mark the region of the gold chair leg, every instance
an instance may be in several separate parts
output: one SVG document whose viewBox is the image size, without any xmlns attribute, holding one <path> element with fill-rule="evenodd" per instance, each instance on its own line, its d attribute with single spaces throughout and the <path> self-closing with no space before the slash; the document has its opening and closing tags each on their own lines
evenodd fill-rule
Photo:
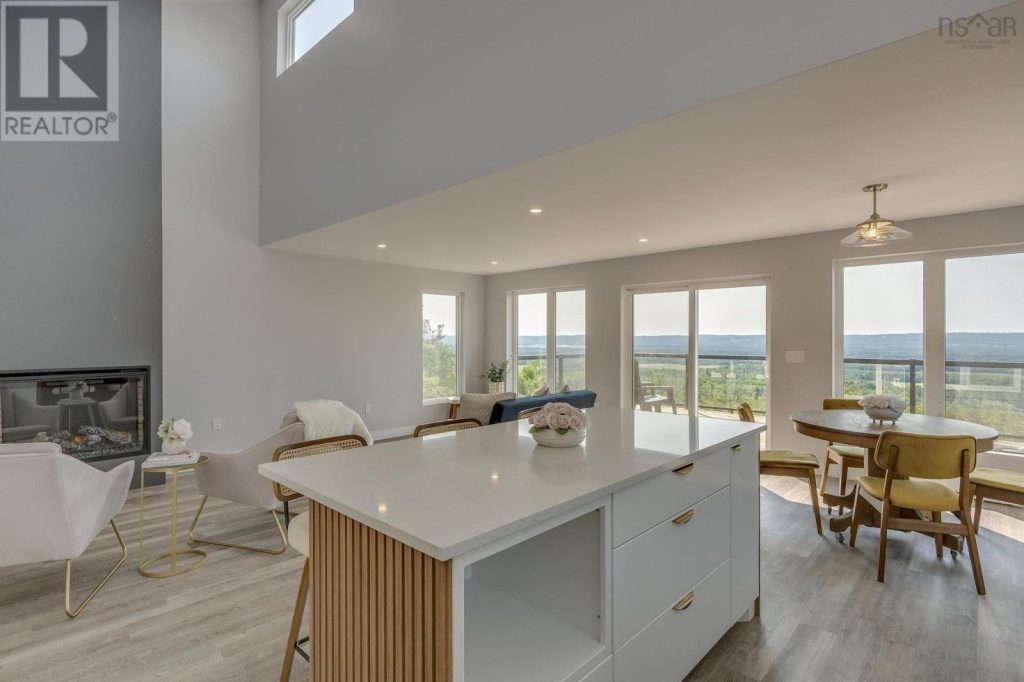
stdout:
<svg viewBox="0 0 1024 682">
<path fill-rule="evenodd" d="M 279 682 L 288 682 L 295 654 L 295 648 L 307 599 L 310 569 L 310 562 L 308 557 L 304 563 L 288 638 Z"/>
<path fill-rule="evenodd" d="M 807 476 L 816 526 L 818 535 L 822 535 L 822 527 L 815 475 L 815 469 L 810 467 L 807 470 Z"/>
<path fill-rule="evenodd" d="M 68 618 L 74 618 L 79 615 L 84 608 L 88 605 L 93 598 L 127 559 L 128 554 L 126 546 L 113 519 L 110 523 L 121 549 L 121 556 L 115 565 L 104 577 L 81 603 L 73 610 L 71 608 L 70 597 L 71 599 L 71 560 L 67 558 L 65 569 L 65 604 L 64 609 Z"/>
<path fill-rule="evenodd" d="M 285 552 L 288 546 L 286 532 L 282 526 L 277 514 L 273 509 L 269 512 L 274 520 L 282 545 L 278 548 L 264 548 L 230 543 L 197 536 L 194 531 L 207 502 L 208 496 L 204 496 L 190 526 L 188 536 L 190 541 L 201 544 L 206 544 L 243 550 L 274 555 L 279 555 Z"/>
</svg>

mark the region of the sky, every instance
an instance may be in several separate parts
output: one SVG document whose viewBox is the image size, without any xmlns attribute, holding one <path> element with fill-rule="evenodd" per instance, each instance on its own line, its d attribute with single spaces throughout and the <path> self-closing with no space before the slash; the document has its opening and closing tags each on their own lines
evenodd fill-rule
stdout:
<svg viewBox="0 0 1024 682">
<path fill-rule="evenodd" d="M 444 324 L 446 335 L 452 335 L 456 333 L 457 311 L 457 299 L 454 295 L 423 294 L 423 318 L 430 320 L 431 325 L 436 328 L 440 322 Z"/>
<path fill-rule="evenodd" d="M 354 11 L 354 0 L 314 0 L 294 20 L 293 29 L 294 59 L 298 59 L 317 43 Z"/>
<path fill-rule="evenodd" d="M 1024 253 L 948 259 L 946 263 L 946 332 L 1024 332 Z M 911 262 L 848 267 L 844 271 L 844 334 L 868 334 L 923 333 L 923 264 L 917 261 Z"/>
<path fill-rule="evenodd" d="M 714 289 L 705 289 L 698 291 L 698 311 L 699 335 L 764 335 L 766 331 L 766 288 L 762 286 L 745 286 Z M 634 295 L 634 332 L 636 336 L 686 335 L 688 331 L 689 294 L 685 290 L 672 292 L 638 293 Z"/>
</svg>

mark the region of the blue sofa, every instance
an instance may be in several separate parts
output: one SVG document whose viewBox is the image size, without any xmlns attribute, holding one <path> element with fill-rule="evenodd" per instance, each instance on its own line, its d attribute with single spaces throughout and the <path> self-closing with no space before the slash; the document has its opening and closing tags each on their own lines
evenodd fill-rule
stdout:
<svg viewBox="0 0 1024 682">
<path fill-rule="evenodd" d="M 492 409 L 489 425 L 517 420 L 522 410 L 538 407 L 551 402 L 564 402 L 579 408 L 594 407 L 596 400 L 596 393 L 588 390 L 577 390 L 564 393 L 554 393 L 541 396 L 524 396 L 497 402 Z"/>
</svg>

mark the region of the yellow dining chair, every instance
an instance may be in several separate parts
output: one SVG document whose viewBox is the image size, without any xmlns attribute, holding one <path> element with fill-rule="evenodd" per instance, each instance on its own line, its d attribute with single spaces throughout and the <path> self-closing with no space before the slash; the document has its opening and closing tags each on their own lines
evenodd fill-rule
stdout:
<svg viewBox="0 0 1024 682">
<path fill-rule="evenodd" d="M 986 468 L 976 468 L 970 476 L 971 494 L 974 498 L 974 517 L 973 522 L 975 533 L 979 532 L 982 509 L 984 499 L 990 499 L 1024 506 L 1024 474 L 1006 470 Z"/>
<path fill-rule="evenodd" d="M 826 492 L 827 482 L 831 463 L 834 462 L 840 466 L 840 472 L 839 495 L 846 495 L 847 490 L 848 472 L 850 468 L 864 468 L 866 451 L 859 447 L 828 442 L 820 490 L 823 496 Z M 822 410 L 862 410 L 857 399 L 847 399 L 829 398 L 823 400 Z M 841 505 L 838 510 L 839 514 L 843 513 L 844 509 Z M 829 510 L 830 516 L 832 509 L 830 505 Z"/>
<path fill-rule="evenodd" d="M 885 477 L 860 476 L 857 480 L 858 491 L 850 533 L 850 548 L 855 546 L 860 518 L 871 498 L 882 502 L 877 581 L 884 582 L 888 530 L 931 532 L 934 536 L 936 555 L 941 559 L 943 551 L 942 534 L 958 535 L 966 538 L 978 595 L 985 595 L 985 588 L 974 528 L 970 522 L 970 475 L 976 465 L 976 440 L 970 436 L 938 436 L 885 432 L 879 436 L 875 451 L 875 462 L 886 471 Z M 893 507 L 931 512 L 931 519 L 894 517 L 891 512 Z M 960 478 L 959 493 L 935 479 Z M 942 522 L 942 511 L 959 514 L 958 523 Z"/>
<path fill-rule="evenodd" d="M 761 450 L 759 457 L 760 474 L 765 475 L 781 476 L 799 478 L 807 478 L 815 521 L 818 535 L 822 535 L 822 528 L 816 478 L 816 471 L 819 467 L 819 463 L 814 454 L 804 452 L 785 450 Z M 750 405 L 744 401 L 739 407 L 737 411 L 740 420 L 751 423 L 755 422 L 754 414 Z"/>
</svg>

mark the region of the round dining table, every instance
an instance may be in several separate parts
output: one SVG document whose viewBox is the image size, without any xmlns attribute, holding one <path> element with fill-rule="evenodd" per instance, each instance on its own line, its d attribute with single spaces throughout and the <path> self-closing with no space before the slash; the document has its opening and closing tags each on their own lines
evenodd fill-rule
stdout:
<svg viewBox="0 0 1024 682">
<path fill-rule="evenodd" d="M 875 462 L 874 448 L 879 436 L 885 431 L 924 435 L 967 435 L 975 437 L 978 453 L 990 451 L 999 435 L 995 429 L 971 422 L 916 414 L 904 414 L 895 423 L 874 421 L 861 410 L 808 410 L 791 414 L 794 428 L 798 433 L 827 442 L 862 447 L 866 450 L 866 475 L 884 478 L 886 471 Z M 830 508 L 837 506 L 851 511 L 829 519 L 829 528 L 843 541 L 842 533 L 850 527 L 857 493 L 855 486 L 853 491 L 845 495 L 823 493 L 822 499 Z M 862 525 L 880 526 L 880 511 L 871 506 L 872 513 L 863 514 Z M 962 538 L 946 535 L 943 544 L 955 551 L 961 551 Z M 897 511 L 903 517 L 922 518 L 917 510 L 902 509 Z"/>
</svg>

